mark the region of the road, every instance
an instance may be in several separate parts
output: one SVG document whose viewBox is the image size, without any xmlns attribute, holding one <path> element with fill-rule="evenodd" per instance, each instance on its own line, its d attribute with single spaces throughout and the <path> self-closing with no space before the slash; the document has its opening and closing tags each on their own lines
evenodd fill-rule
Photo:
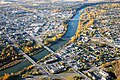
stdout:
<svg viewBox="0 0 120 80">
<path fill-rule="evenodd" d="M 93 67 L 90 69 L 86 71 L 82 71 L 85 73 L 91 72 L 95 70 L 100 70 L 100 66 L 98 67 Z"/>
<path fill-rule="evenodd" d="M 109 41 L 107 38 L 103 37 L 105 41 L 106 41 L 109 46 L 113 47 L 120 48 L 120 45 L 117 45 L 110 42 Z"/>
<path fill-rule="evenodd" d="M 51 74 L 46 70 L 44 68 L 42 65 L 38 64 L 31 58 L 25 53 L 20 49 L 14 45 L 11 46 L 14 46 L 17 50 L 18 48 L 18 50 L 20 53 L 21 54 L 31 63 L 34 64 L 32 65 L 38 68 L 36 69 L 40 69 L 42 73 L 42 74 L 49 75 Z"/>
<path fill-rule="evenodd" d="M 76 75 L 76 73 L 63 73 L 59 74 L 55 74 L 51 76 L 49 76 L 50 77 L 59 78 L 57 79 L 61 78 L 60 79 L 62 78 L 63 80 L 67 80 L 69 79 L 65 78 L 65 76 L 69 76 Z M 43 77 L 44 79 L 44 77 L 48 77 L 48 76 L 44 75 L 38 75 L 40 76 L 35 76 L 30 80 L 37 80 Z M 29 80 L 31 79 L 27 79 L 25 80 Z"/>
<path fill-rule="evenodd" d="M 101 37 L 105 40 L 106 44 L 112 47 L 120 48 L 120 45 L 117 45 L 111 42 L 110 42 L 108 38 L 104 37 L 104 35 L 100 34 Z"/>
<path fill-rule="evenodd" d="M 85 75 L 85 74 L 80 71 L 75 69 L 71 64 L 67 62 L 68 66 L 70 66 L 75 73 L 84 77 L 85 79 L 86 80 L 92 80 L 90 78 Z"/>
<path fill-rule="evenodd" d="M 42 43 L 42 39 L 40 37 L 41 40 L 40 41 L 36 39 L 34 35 L 31 33 L 26 32 L 39 44 L 40 44 L 46 49 L 50 52 L 54 54 L 56 53 Z M 90 80 L 90 78 L 89 78 L 81 72 L 73 68 L 72 65 L 69 64 L 71 63 L 67 63 L 66 61 L 63 60 L 65 59 L 60 56 L 56 54 L 58 56 L 62 59 L 62 61 L 66 63 L 72 68 L 74 72 L 78 74 L 83 76 L 83 78 L 84 76 L 86 80 Z"/>
<path fill-rule="evenodd" d="M 71 63 L 65 61 L 63 60 L 67 60 L 58 55 L 62 60 L 63 62 L 67 63 L 68 66 L 72 68 L 72 69 L 75 73 L 84 77 L 85 79 L 86 80 L 92 80 L 88 77 L 83 73 L 75 69 L 71 64 Z"/>
<path fill-rule="evenodd" d="M 26 32 L 27 33 L 33 38 L 31 39 L 34 39 L 38 44 L 42 45 L 45 49 L 49 51 L 50 53 L 55 54 L 55 52 L 46 46 L 42 43 L 43 40 L 41 38 L 37 39 L 36 38 L 32 33 Z"/>
</svg>

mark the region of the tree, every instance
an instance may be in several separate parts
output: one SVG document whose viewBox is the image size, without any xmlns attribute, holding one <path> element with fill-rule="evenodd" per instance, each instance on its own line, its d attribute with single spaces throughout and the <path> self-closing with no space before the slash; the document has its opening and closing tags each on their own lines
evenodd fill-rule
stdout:
<svg viewBox="0 0 120 80">
<path fill-rule="evenodd" d="M 76 40 L 76 36 L 74 36 L 71 38 L 71 42 L 74 42 Z"/>
<path fill-rule="evenodd" d="M 57 37 L 60 38 L 64 35 L 62 34 L 58 34 Z"/>
<path fill-rule="evenodd" d="M 53 37 L 52 40 L 52 41 L 56 41 L 57 39 L 57 37 Z"/>
<path fill-rule="evenodd" d="M 50 43 L 49 42 L 48 40 L 44 40 L 44 44 L 46 45 Z"/>
<path fill-rule="evenodd" d="M 2 80 L 9 80 L 10 75 L 8 74 L 4 74 L 4 77 L 3 75 Z"/>
<path fill-rule="evenodd" d="M 25 53 L 29 52 L 29 51 L 28 47 L 25 47 L 24 50 Z"/>
<path fill-rule="evenodd" d="M 12 60 L 15 60 L 14 56 L 13 58 L 12 56 Z"/>
<path fill-rule="evenodd" d="M 76 37 L 78 38 L 80 36 L 80 32 L 79 28 L 76 32 Z"/>
<path fill-rule="evenodd" d="M 74 76 L 73 79 L 76 80 L 80 80 L 82 78 L 79 76 Z"/>
</svg>

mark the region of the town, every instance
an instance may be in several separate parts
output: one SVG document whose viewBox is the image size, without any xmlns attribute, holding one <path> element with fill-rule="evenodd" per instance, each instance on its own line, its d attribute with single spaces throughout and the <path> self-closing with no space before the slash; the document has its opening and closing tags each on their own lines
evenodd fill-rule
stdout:
<svg viewBox="0 0 120 80">
<path fill-rule="evenodd" d="M 114 66 L 106 68 L 107 63 L 111 63 L 115 61 L 119 61 L 120 57 L 120 31 L 119 27 L 120 17 L 120 2 L 110 3 L 96 4 L 93 6 L 88 6 L 81 10 L 78 8 L 84 4 L 81 2 L 75 2 L 65 2 L 43 3 L 17 2 L 9 3 L 0 5 L 0 42 L 0 71 L 4 70 L 17 65 L 27 60 L 33 65 L 31 65 L 16 73 L 9 74 L 5 73 L 1 80 L 7 80 L 3 78 L 12 76 L 19 75 L 26 80 L 44 80 L 42 79 L 49 80 L 66 80 L 64 79 L 71 80 L 112 80 L 117 79 L 119 80 L 119 76 L 116 70 L 110 71 Z M 68 32 L 69 22 L 76 19 L 72 19 L 76 14 L 78 9 L 80 14 L 78 21 L 78 25 L 74 37 L 70 38 L 68 42 L 59 49 L 55 51 L 50 47 L 56 42 L 60 40 L 63 41 L 65 40 L 61 38 Z M 45 56 L 41 59 L 37 61 L 32 57 L 42 51 L 46 52 L 46 50 L 49 54 Z M 115 78 L 113 75 L 110 74 L 115 74 Z M 74 23 L 71 24 L 74 25 Z"/>
<path fill-rule="evenodd" d="M 20 54 L 18 54 L 18 52 L 14 50 L 12 44 L 14 44 L 21 49 L 26 53 L 29 55 L 32 55 L 36 53 L 42 49 L 42 45 L 37 45 L 37 43 L 33 40 L 29 34 L 30 33 L 31 33 L 37 38 L 42 38 L 44 44 L 48 44 L 53 41 L 55 41 L 60 38 L 62 37 L 67 30 L 67 25 L 66 21 L 67 21 L 74 15 L 76 10 L 75 9 L 79 7 L 75 5 L 78 5 L 82 3 L 80 3 L 74 2 L 76 3 L 66 3 L 62 4 L 62 5 L 66 7 L 62 8 L 61 4 L 61 3 L 43 4 L 33 4 L 29 5 L 28 3 L 24 3 L 16 2 L 16 4 L 15 3 L 5 4 L 0 6 L 0 21 L 1 19 L 0 26 L 1 24 L 0 31 L 0 46 L 0 66 L 2 66 L 12 61 L 15 61 L 15 64 L 16 63 L 20 62 L 19 59 L 22 58 Z M 16 5 L 17 3 L 19 5 Z M 14 60 L 18 60 L 16 61 Z"/>
</svg>

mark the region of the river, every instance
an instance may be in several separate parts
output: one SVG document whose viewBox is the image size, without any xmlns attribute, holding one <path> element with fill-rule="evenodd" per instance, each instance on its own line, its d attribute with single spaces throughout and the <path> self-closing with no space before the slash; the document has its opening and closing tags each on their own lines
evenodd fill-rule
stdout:
<svg viewBox="0 0 120 80">
<path fill-rule="evenodd" d="M 65 46 L 65 42 L 66 44 L 70 38 L 71 40 L 71 36 L 72 38 L 75 34 L 77 29 L 79 17 L 80 15 L 80 10 L 84 9 L 85 7 L 90 6 L 97 4 L 99 3 L 94 3 L 92 4 L 84 4 L 78 9 L 76 13 L 72 19 L 76 19 L 74 20 L 70 20 L 68 24 L 68 29 L 64 36 L 62 38 L 64 39 L 61 39 L 53 43 L 52 44 L 50 47 L 51 49 L 55 51 L 62 47 L 64 44 Z M 32 64 L 28 61 L 26 60 L 25 60 L 20 63 L 14 66 L 4 70 L 0 71 L 0 76 L 2 76 L 6 73 L 14 73 L 19 71 L 25 68 L 30 65 Z M 39 60 L 45 56 L 49 54 L 49 52 L 48 51 L 44 49 L 43 51 L 39 52 L 40 53 L 33 55 L 35 56 L 31 56 L 36 60 Z"/>
</svg>

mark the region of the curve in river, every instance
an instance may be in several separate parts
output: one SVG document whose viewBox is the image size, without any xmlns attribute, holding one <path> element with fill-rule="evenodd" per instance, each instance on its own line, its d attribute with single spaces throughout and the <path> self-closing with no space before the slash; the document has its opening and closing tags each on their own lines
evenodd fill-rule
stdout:
<svg viewBox="0 0 120 80">
<path fill-rule="evenodd" d="M 68 24 L 68 29 L 64 36 L 61 38 L 67 38 L 68 40 L 63 40 L 61 39 L 53 43 L 53 44 L 49 47 L 55 51 L 61 47 L 66 43 L 67 43 L 69 39 L 71 39 L 71 36 L 72 38 L 75 34 L 77 29 L 79 16 L 80 16 L 80 13 L 79 13 L 81 9 L 83 9 L 88 6 L 91 6 L 99 3 L 94 3 L 92 4 L 86 4 L 88 5 L 85 4 L 80 7 L 77 11 L 75 15 L 72 19 L 76 19 L 74 20 L 70 20 Z M 32 64 L 28 61 L 26 60 L 25 60 L 20 63 L 14 66 L 4 70 L 0 71 L 0 76 L 2 76 L 6 73 L 12 73 L 13 72 L 14 73 L 19 71 L 25 68 L 30 65 Z M 50 53 L 46 50 L 44 50 L 40 52 L 39 53 L 34 55 L 33 58 L 36 58 L 34 59 L 39 60 L 48 54 Z"/>
</svg>

